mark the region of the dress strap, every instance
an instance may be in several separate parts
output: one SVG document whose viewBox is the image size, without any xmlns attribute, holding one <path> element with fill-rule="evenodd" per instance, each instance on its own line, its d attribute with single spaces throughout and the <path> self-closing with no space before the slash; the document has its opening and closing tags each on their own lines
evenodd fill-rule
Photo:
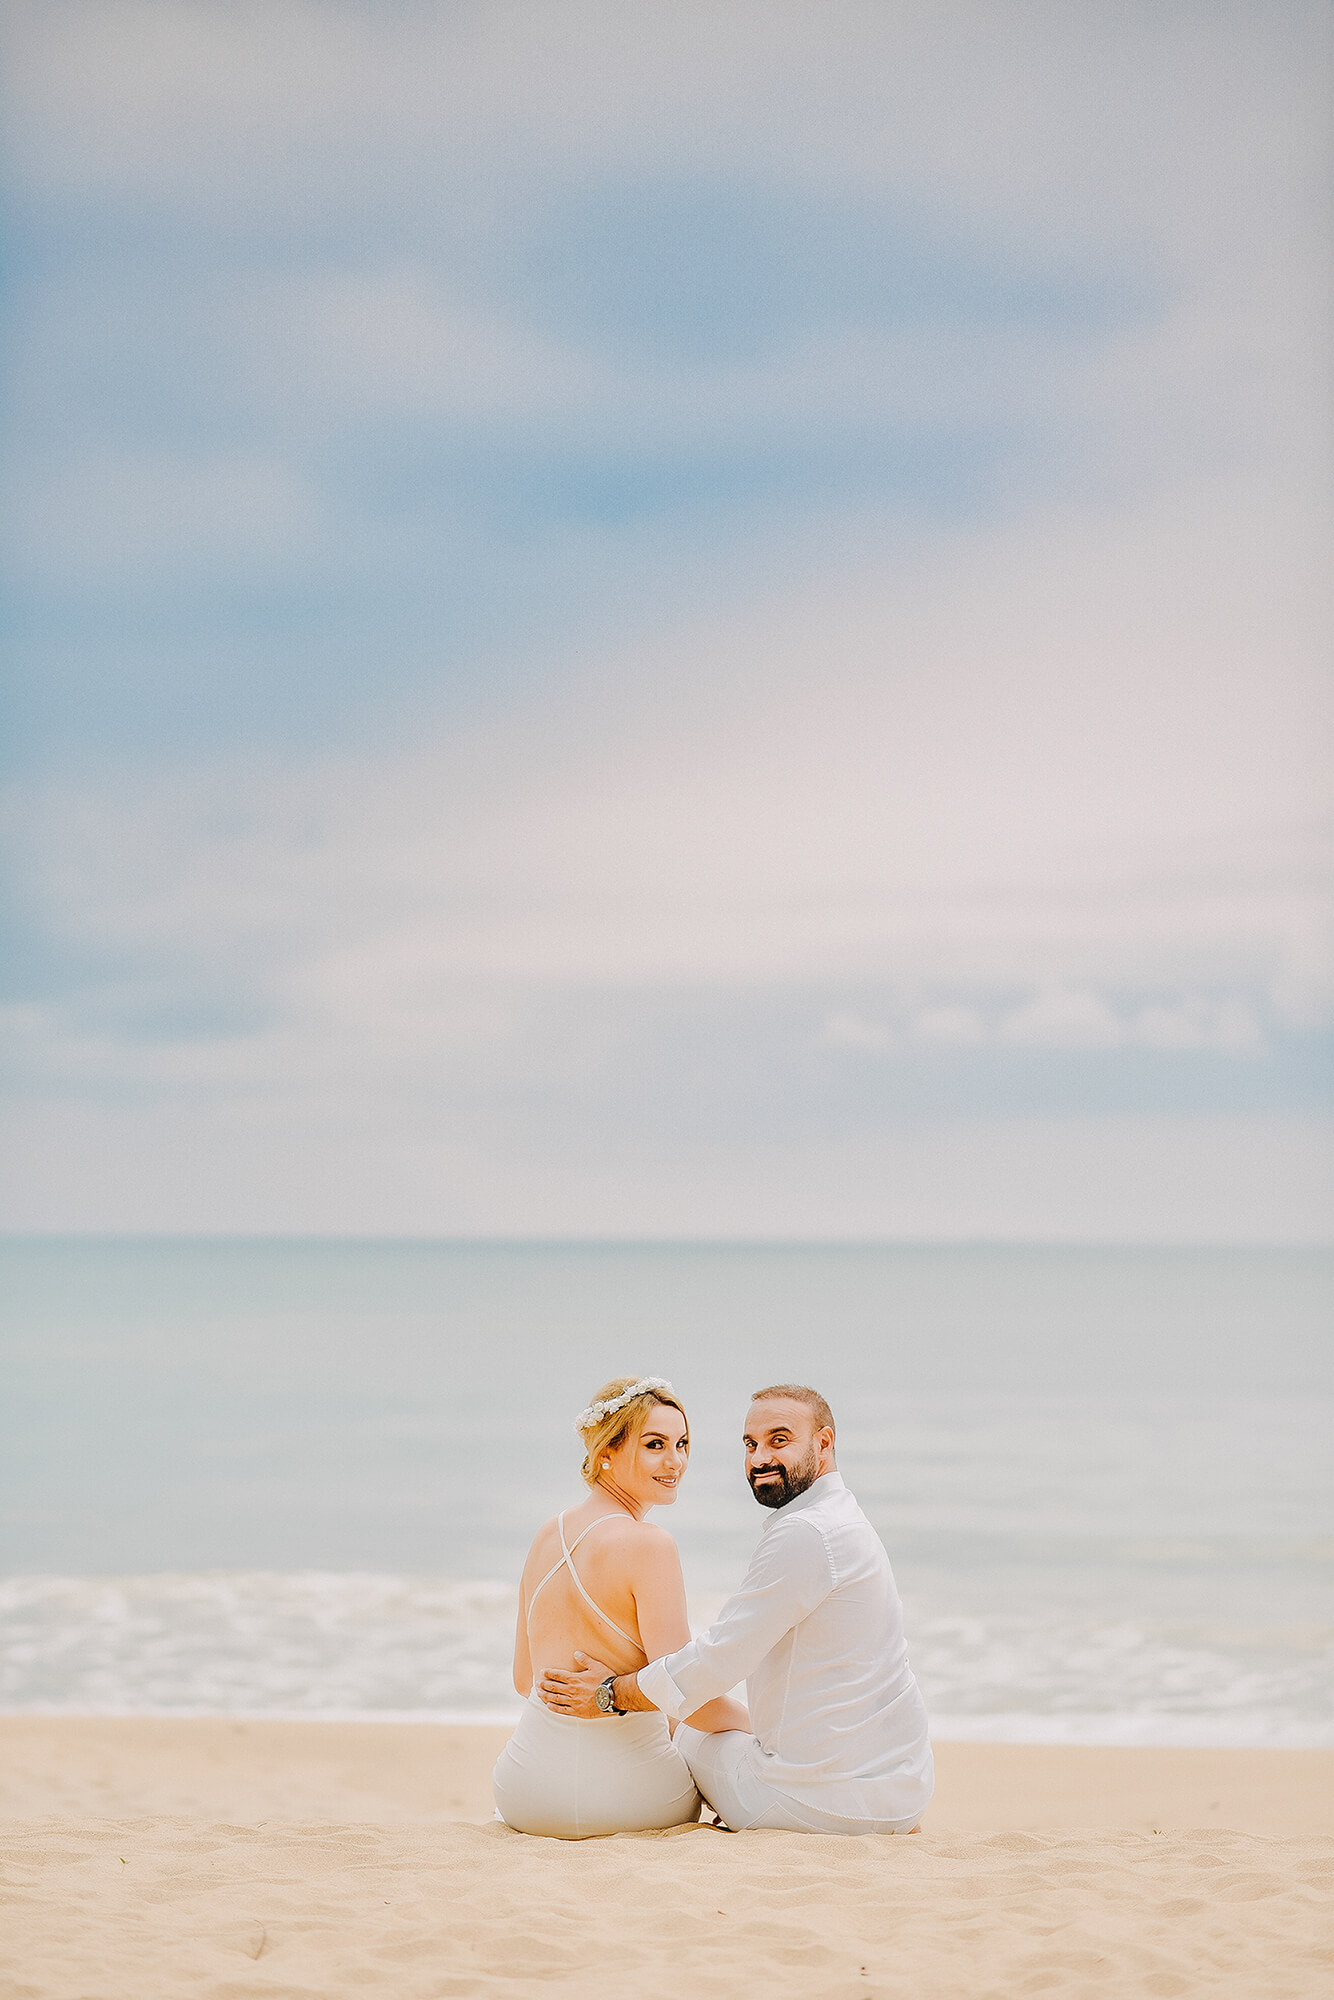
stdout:
<svg viewBox="0 0 1334 2000">
<path fill-rule="evenodd" d="M 563 1554 L 543 1577 L 531 1594 L 528 1602 L 526 1623 L 531 1617 L 532 1606 L 540 1592 L 562 1567 L 567 1567 L 577 1590 L 597 1616 L 636 1650 L 642 1651 L 638 1641 L 628 1634 L 602 1608 L 591 1595 L 580 1578 L 571 1558 L 574 1551 L 588 1534 L 603 1520 L 613 1518 L 609 1516 L 597 1516 L 577 1535 L 572 1543 L 567 1544 L 564 1528 L 564 1511 L 557 1516 L 558 1533 Z"/>
<path fill-rule="evenodd" d="M 564 1529 L 564 1512 L 558 1516 L 558 1532 L 560 1536 L 564 1561 L 580 1594 L 591 1608 L 608 1626 L 637 1650 L 642 1650 L 635 1639 L 621 1628 L 595 1601 L 580 1578 L 571 1558 L 574 1551 L 589 1532 L 603 1520 L 613 1518 L 609 1516 L 595 1517 L 580 1533 L 570 1545 L 566 1545 Z"/>
</svg>

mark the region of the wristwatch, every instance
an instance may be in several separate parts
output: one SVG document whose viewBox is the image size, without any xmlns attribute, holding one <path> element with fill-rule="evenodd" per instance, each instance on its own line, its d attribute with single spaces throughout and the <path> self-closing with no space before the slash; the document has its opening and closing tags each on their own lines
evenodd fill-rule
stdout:
<svg viewBox="0 0 1334 2000">
<path fill-rule="evenodd" d="M 615 1675 L 608 1675 L 595 1691 L 595 1703 L 601 1713 L 622 1716 L 628 1712 L 616 1706 L 614 1696 Z"/>
</svg>

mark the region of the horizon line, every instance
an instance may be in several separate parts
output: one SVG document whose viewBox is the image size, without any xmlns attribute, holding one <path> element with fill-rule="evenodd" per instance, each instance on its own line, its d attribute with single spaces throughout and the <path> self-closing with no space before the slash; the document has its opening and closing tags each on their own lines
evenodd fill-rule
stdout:
<svg viewBox="0 0 1334 2000">
<path fill-rule="evenodd" d="M 481 1233 L 475 1234 L 309 1230 L 304 1231 L 43 1229 L 0 1230 L 0 1245 L 60 1243 L 292 1246 L 364 1246 L 479 1249 L 690 1250 L 910 1250 L 1257 1251 L 1327 1252 L 1334 1250 L 1334 1238 L 1200 1238 L 999 1236 L 980 1234 L 897 1236 L 756 1236 L 634 1235 Z"/>
</svg>

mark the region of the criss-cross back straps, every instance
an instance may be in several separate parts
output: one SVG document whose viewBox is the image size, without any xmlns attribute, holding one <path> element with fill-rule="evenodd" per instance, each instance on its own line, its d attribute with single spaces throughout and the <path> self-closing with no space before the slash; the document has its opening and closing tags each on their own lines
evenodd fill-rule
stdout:
<svg viewBox="0 0 1334 2000">
<path fill-rule="evenodd" d="M 580 1578 L 571 1558 L 581 1541 L 603 1520 L 616 1518 L 612 1516 L 600 1516 L 589 1522 L 572 1543 L 567 1545 L 564 1528 L 564 1512 L 557 1516 L 558 1533 L 561 1541 L 562 1555 L 543 1577 L 531 1594 L 528 1602 L 526 1622 L 530 1621 L 533 1604 L 540 1592 L 562 1567 L 567 1567 L 577 1590 L 597 1616 L 636 1650 L 642 1650 L 637 1640 L 627 1633 L 595 1601 Z"/>
</svg>

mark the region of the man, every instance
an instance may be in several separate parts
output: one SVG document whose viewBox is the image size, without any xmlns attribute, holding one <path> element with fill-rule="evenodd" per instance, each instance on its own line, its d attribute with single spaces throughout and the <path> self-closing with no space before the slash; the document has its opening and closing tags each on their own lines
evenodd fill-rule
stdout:
<svg viewBox="0 0 1334 2000">
<path fill-rule="evenodd" d="M 675 1738 L 705 1799 L 726 1826 L 851 1834 L 913 1831 L 932 1794 L 933 1766 L 925 1708 L 909 1665 L 900 1603 L 884 1547 L 837 1473 L 834 1419 L 822 1395 L 803 1385 L 781 1384 L 755 1392 L 743 1435 L 746 1475 L 759 1504 L 773 1510 L 742 1585 L 705 1634 L 633 1675 L 610 1677 L 602 1665 L 577 1654 L 577 1672 L 546 1672 L 539 1692 L 556 1712 L 580 1716 L 658 1708 L 678 1722 Z M 745 1678 L 753 1735 L 737 1729 L 709 1735 L 680 1721 Z"/>
</svg>

